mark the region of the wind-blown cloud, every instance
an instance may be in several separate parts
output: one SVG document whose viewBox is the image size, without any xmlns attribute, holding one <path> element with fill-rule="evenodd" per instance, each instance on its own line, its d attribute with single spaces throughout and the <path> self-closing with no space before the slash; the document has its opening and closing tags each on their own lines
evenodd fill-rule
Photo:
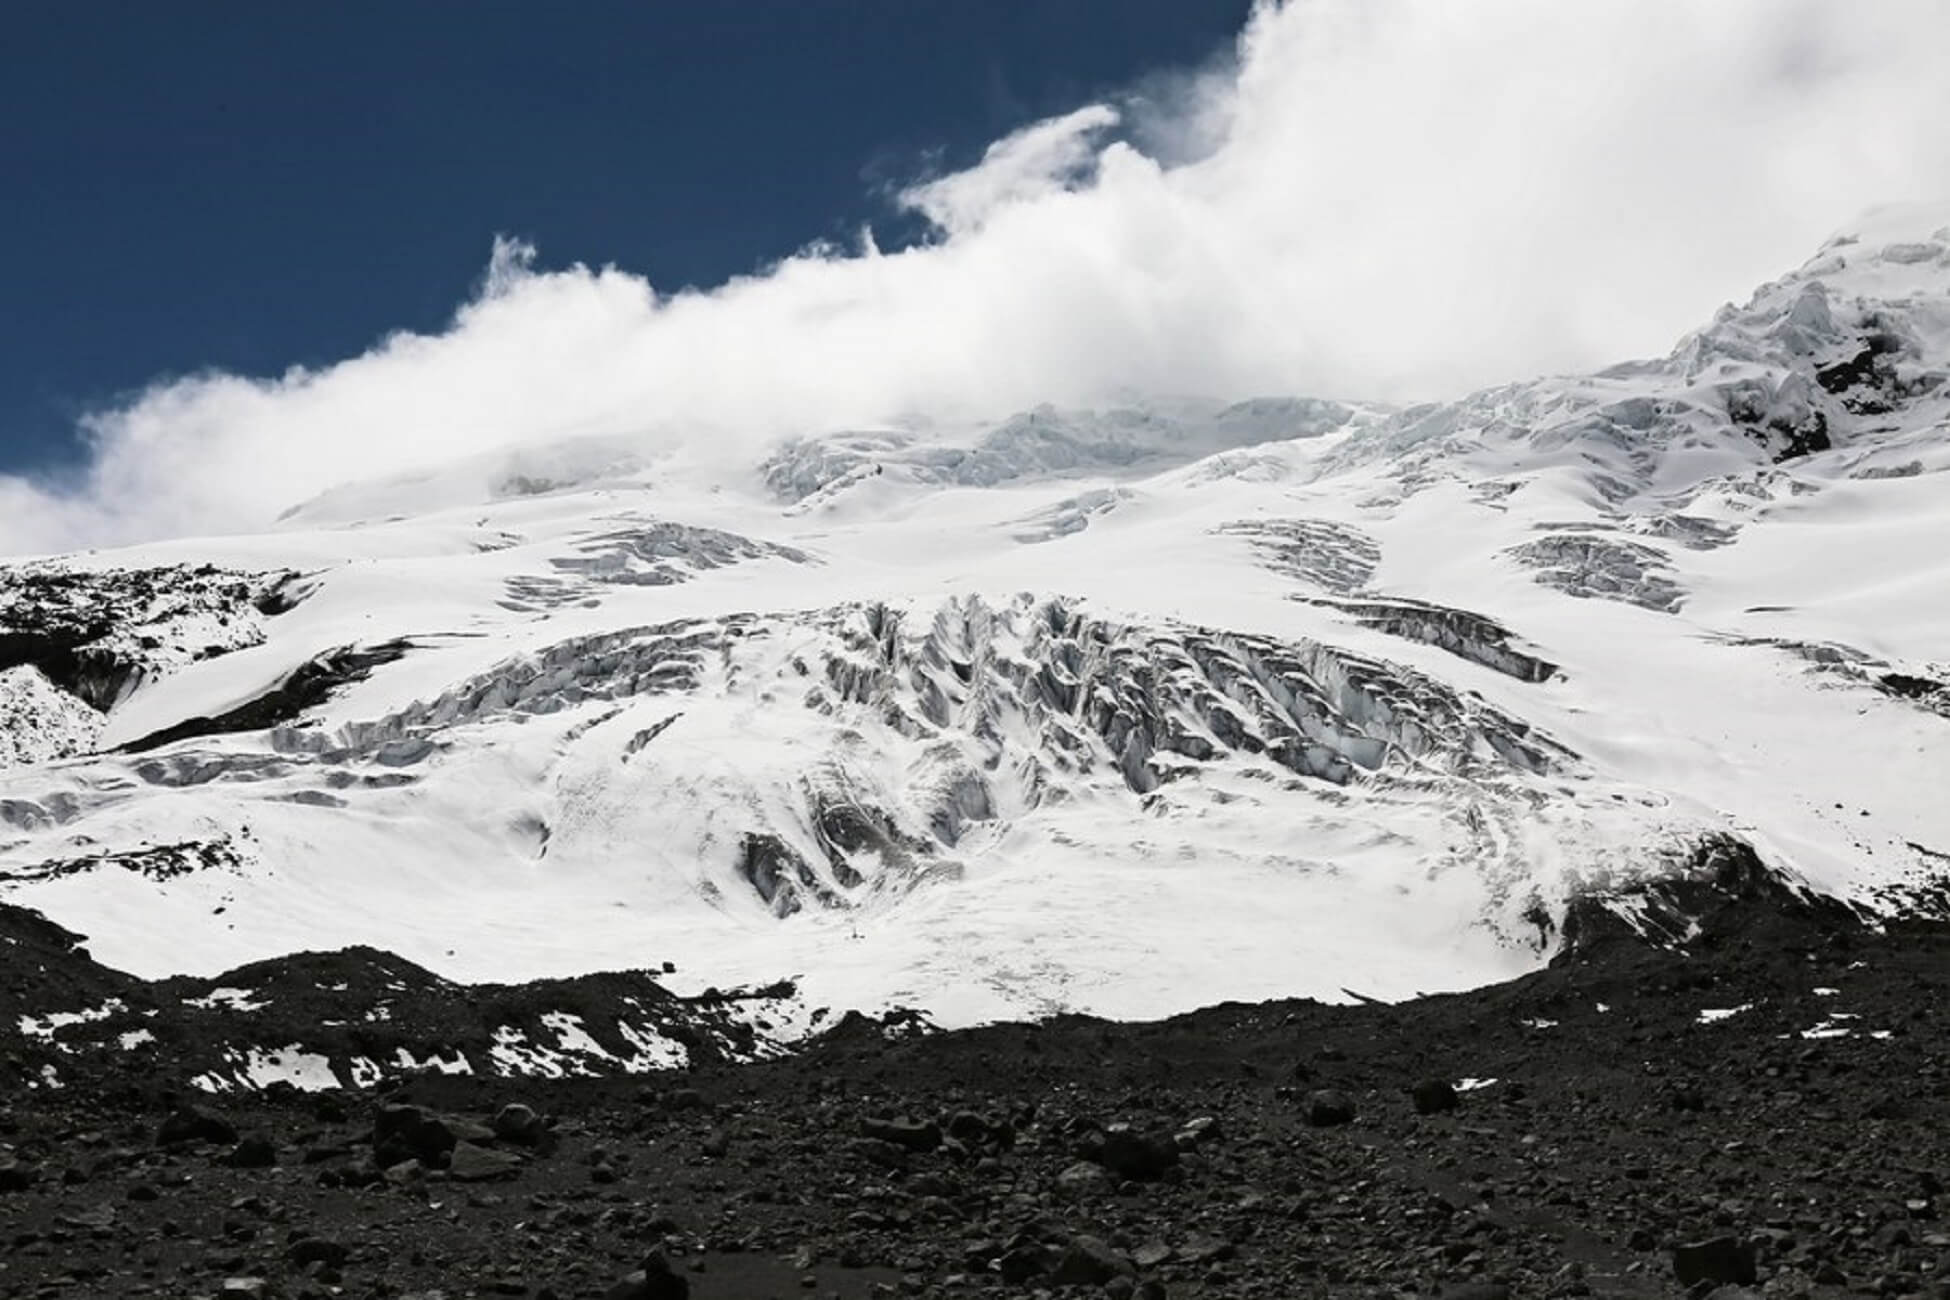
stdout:
<svg viewBox="0 0 1950 1300">
<path fill-rule="evenodd" d="M 0 551 L 262 526 L 291 504 L 345 480 L 427 469 L 481 453 L 595 433 L 736 470 L 777 437 L 920 411 L 991 412 L 1149 390 L 1222 396 L 1285 393 L 1400 399 L 1450 395 L 1478 385 L 1660 352 L 1717 307 L 1806 258 L 1826 235 L 1875 203 L 1925 196 L 1950 184 L 1950 103 L 1939 64 L 1950 0 L 1586 0 L 1294 0 L 1258 10 L 1227 73 L 1180 78 L 1171 93 L 1083 107 L 1000 140 L 972 168 L 911 186 L 900 198 L 934 225 L 934 240 L 899 252 L 811 250 L 754 276 L 668 298 L 621 268 L 537 270 L 531 250 L 501 242 L 481 291 L 439 336 L 397 335 L 340 365 L 263 380 L 216 374 L 169 382 L 84 422 L 94 453 L 85 474 L 61 487 L 0 478 Z"/>
</svg>

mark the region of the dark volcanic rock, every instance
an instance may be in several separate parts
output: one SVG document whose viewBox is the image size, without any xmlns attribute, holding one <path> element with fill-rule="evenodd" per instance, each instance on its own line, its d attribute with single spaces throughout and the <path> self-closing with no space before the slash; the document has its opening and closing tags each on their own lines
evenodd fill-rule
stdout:
<svg viewBox="0 0 1950 1300">
<path fill-rule="evenodd" d="M 1058 1285 L 1100 1286 L 1119 1276 L 1135 1274 L 1135 1268 L 1131 1262 L 1100 1239 L 1092 1236 L 1080 1235 L 1070 1241 L 1049 1276 L 1049 1280 Z"/>
<path fill-rule="evenodd" d="M 891 1120 L 870 1118 L 862 1121 L 861 1130 L 864 1137 L 871 1140 L 888 1143 L 912 1152 L 925 1153 L 937 1149 L 942 1143 L 941 1129 L 933 1121 L 919 1122 L 908 1119 L 895 1119 Z"/>
<path fill-rule="evenodd" d="M 1424 1116 L 1455 1111 L 1460 1103 L 1459 1093 L 1447 1079 L 1426 1079 L 1415 1085 L 1412 1091 L 1412 1100 L 1417 1113 Z"/>
<path fill-rule="evenodd" d="M 605 1291 L 604 1300 L 688 1300 L 691 1292 L 689 1280 L 675 1272 L 662 1253 L 652 1253 L 641 1267 Z"/>
<path fill-rule="evenodd" d="M 1170 1138 L 1146 1135 L 1125 1124 L 1113 1124 L 1104 1132 L 1101 1142 L 1085 1153 L 1119 1178 L 1135 1181 L 1150 1181 L 1158 1179 L 1179 1162 L 1179 1153 L 1175 1143 Z"/>
<path fill-rule="evenodd" d="M 337 1241 L 314 1237 L 305 1237 L 291 1244 L 286 1256 L 295 1268 L 303 1269 L 316 1265 L 332 1269 L 342 1268 L 350 1257 L 350 1249 Z"/>
<path fill-rule="evenodd" d="M 232 1167 L 249 1169 L 273 1167 L 278 1163 L 276 1146 L 271 1142 L 259 1135 L 242 1138 L 229 1154 L 227 1161 Z"/>
<path fill-rule="evenodd" d="M 527 1105 L 519 1103 L 510 1103 L 503 1106 L 495 1115 L 492 1125 L 493 1133 L 497 1138 L 528 1146 L 538 1145 L 546 1132 L 546 1125 L 536 1111 Z"/>
<path fill-rule="evenodd" d="M 1675 1245 L 1672 1251 L 1674 1273 L 1683 1285 L 1690 1286 L 1700 1283 L 1747 1285 L 1757 1281 L 1757 1254 L 1755 1245 L 1730 1236 L 1722 1236 L 1698 1242 Z"/>
<path fill-rule="evenodd" d="M 1316 1090 L 1307 1097 L 1305 1107 L 1306 1122 L 1314 1127 L 1333 1127 L 1351 1123 L 1356 1116 L 1356 1108 L 1353 1102 L 1345 1093 L 1334 1090 Z"/>
<path fill-rule="evenodd" d="M 468 1143 L 455 1146 L 449 1158 L 448 1174 L 455 1181 L 470 1182 L 483 1181 L 507 1177 L 519 1172 L 523 1162 L 520 1157 L 508 1152 L 491 1150 Z"/>
<path fill-rule="evenodd" d="M 194 1107 L 182 1107 L 171 1112 L 158 1128 L 155 1139 L 158 1145 L 169 1146 L 193 1142 L 229 1144 L 236 1142 L 238 1136 L 234 1126 L 220 1116 Z"/>
<path fill-rule="evenodd" d="M 444 1120 L 412 1105 L 390 1105 L 382 1108 L 375 1116 L 371 1140 L 376 1163 L 384 1169 L 416 1158 L 424 1163 L 442 1162 L 457 1144 L 456 1135 Z"/>
</svg>

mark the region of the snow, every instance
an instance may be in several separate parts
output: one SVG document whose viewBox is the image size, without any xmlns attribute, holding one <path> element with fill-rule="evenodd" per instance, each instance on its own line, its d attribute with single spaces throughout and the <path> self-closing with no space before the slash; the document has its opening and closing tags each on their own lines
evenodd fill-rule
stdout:
<svg viewBox="0 0 1950 1300">
<path fill-rule="evenodd" d="M 529 1041 L 522 1031 L 512 1026 L 503 1025 L 494 1030 L 495 1045 L 488 1051 L 498 1073 L 508 1075 L 559 1078 L 569 1074 L 593 1074 L 586 1065 L 566 1059 L 561 1052 Z"/>
<path fill-rule="evenodd" d="M 418 1071 L 430 1071 L 448 1075 L 465 1075 L 474 1073 L 472 1067 L 465 1055 L 457 1049 L 453 1050 L 450 1059 L 448 1054 L 439 1051 L 428 1053 L 423 1059 L 417 1058 L 408 1048 L 400 1047 L 395 1051 L 395 1063 L 398 1068 L 409 1072 Z"/>
<path fill-rule="evenodd" d="M 1850 1036 L 1857 1028 L 1844 1022 L 1856 1020 L 1860 1017 L 1854 1013 L 1832 1012 L 1817 1024 L 1800 1031 L 1800 1037 L 1807 1039 L 1825 1039 Z"/>
<path fill-rule="evenodd" d="M 619 1021 L 616 1026 L 618 1033 L 636 1050 L 636 1054 L 624 1063 L 625 1072 L 642 1073 L 666 1069 L 683 1068 L 689 1062 L 689 1051 L 683 1044 L 650 1030 L 632 1026 L 626 1021 Z"/>
<path fill-rule="evenodd" d="M 125 1004 L 119 999 L 108 999 L 101 1006 L 76 1012 L 52 1012 L 39 1016 L 22 1015 L 18 1019 L 18 1029 L 23 1036 L 47 1041 L 53 1039 L 63 1027 L 104 1020 L 125 1009 Z"/>
<path fill-rule="evenodd" d="M 86 934 L 97 958 L 144 976 L 207 975 L 292 951 L 372 944 L 460 981 L 507 981 L 676 963 L 676 992 L 797 981 L 797 998 L 762 1008 L 772 1042 L 813 1030 L 818 1011 L 920 1009 L 945 1026 L 1070 1010 L 1139 1018 L 1229 999 L 1404 997 L 1504 980 L 1547 961 L 1568 899 L 1658 877 L 1708 832 L 1737 834 L 1792 880 L 1872 908 L 1950 849 L 1944 692 L 1899 699 L 1879 679 L 1950 680 L 1950 242 L 1913 214 L 1828 249 L 1650 362 L 1521 383 L 1414 410 L 1275 399 L 1241 406 L 1160 399 L 1102 411 L 1037 410 L 985 424 L 813 432 L 731 481 L 570 445 L 522 471 L 549 492 L 497 493 L 482 467 L 335 490 L 261 536 L 178 540 L 48 563 L 95 575 L 208 563 L 236 573 L 304 572 L 306 596 L 288 611 L 241 620 L 216 656 L 172 655 L 94 724 L 31 668 L 0 675 L 0 895 Z M 328 651 L 399 641 L 411 648 L 281 725 L 121 754 L 112 746 L 250 701 Z M 590 1025 L 562 1020 L 496 1044 L 496 1068 L 567 1071 L 601 1053 Z M 1894 340 L 1868 385 L 1829 391 L 1817 374 L 1857 358 L 1870 335 Z M 219 866 L 143 870 L 144 853 L 176 844 L 225 845 Z M 681 1061 L 678 1046 L 624 1023 L 634 1069 Z M 1820 424 L 1831 446 L 1776 461 Z M 170 646 L 216 635 L 181 614 Z M 223 989 L 201 1002 L 249 1009 L 250 990 Z"/>
<path fill-rule="evenodd" d="M 1703 1009 L 1698 1013 L 1697 1022 L 1701 1024 L 1711 1024 L 1721 1022 L 1752 1010 L 1753 1006 L 1749 1003 L 1727 1008 L 1715 1008 Z"/>
<path fill-rule="evenodd" d="M 255 996 L 252 990 L 227 987 L 219 987 L 200 997 L 185 999 L 184 1005 L 210 1010 L 226 1010 L 246 1012 L 262 1009 L 268 1002 L 254 1000 Z"/>
<path fill-rule="evenodd" d="M 566 1012 L 549 1012 L 538 1019 L 555 1041 L 553 1045 L 535 1041 L 514 1025 L 497 1026 L 489 1053 L 498 1074 L 557 1078 L 596 1075 L 618 1070 L 625 1073 L 641 1073 L 681 1067 L 688 1061 L 688 1049 L 646 1024 L 633 1025 L 626 1020 L 616 1022 L 616 1032 L 635 1051 L 621 1058 L 604 1048 L 591 1034 L 580 1016 Z"/>
<path fill-rule="evenodd" d="M 327 1056 L 306 1051 L 301 1044 L 294 1044 L 274 1049 L 254 1046 L 241 1050 L 230 1048 L 223 1053 L 224 1065 L 193 1078 L 192 1084 L 206 1092 L 218 1093 L 236 1090 L 260 1090 L 275 1083 L 286 1083 L 302 1091 L 333 1090 L 341 1086 Z"/>
</svg>

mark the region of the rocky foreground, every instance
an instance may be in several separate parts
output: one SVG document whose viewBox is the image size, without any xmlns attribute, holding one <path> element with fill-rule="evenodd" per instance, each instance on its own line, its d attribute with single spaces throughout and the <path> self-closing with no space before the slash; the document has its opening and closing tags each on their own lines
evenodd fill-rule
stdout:
<svg viewBox="0 0 1950 1300">
<path fill-rule="evenodd" d="M 100 970 L 35 954 L 21 913 L 0 951 L 0 1070 L 11 1079 L 0 1115 L 0 1297 L 724 1297 L 791 1296 L 1419 1297 L 1950 1296 L 1950 928 L 1929 921 L 1874 928 L 1847 914 L 1730 878 L 1695 905 L 1690 939 L 1658 947 L 1593 913 L 1551 968 L 1505 986 L 1393 1005 L 1229 1004 L 1152 1025 L 1068 1019 L 948 1033 L 851 1017 L 790 1058 L 758 1062 L 695 1056 L 691 1068 L 624 1078 L 546 1080 L 422 1074 L 364 1090 L 205 1092 L 142 1052 L 65 1055 L 55 1088 L 25 1008 L 53 981 Z"/>
</svg>

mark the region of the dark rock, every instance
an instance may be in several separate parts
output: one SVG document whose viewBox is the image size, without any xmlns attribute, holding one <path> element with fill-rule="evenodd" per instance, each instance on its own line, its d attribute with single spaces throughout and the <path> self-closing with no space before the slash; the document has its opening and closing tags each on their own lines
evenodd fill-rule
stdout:
<svg viewBox="0 0 1950 1300">
<path fill-rule="evenodd" d="M 870 1163 L 892 1169 L 904 1168 L 907 1164 L 908 1152 L 906 1148 L 884 1140 L 863 1137 L 852 1139 L 846 1148 L 860 1158 Z"/>
<path fill-rule="evenodd" d="M 1201 1233 L 1190 1238 L 1177 1248 L 1176 1257 L 1191 1264 L 1204 1264 L 1231 1259 L 1236 1253 L 1236 1248 L 1229 1240 Z"/>
<path fill-rule="evenodd" d="M 529 1146 L 536 1145 L 546 1132 L 546 1127 L 540 1115 L 529 1106 L 519 1103 L 510 1103 L 501 1107 L 494 1117 L 492 1124 L 492 1132 L 499 1139 Z"/>
<path fill-rule="evenodd" d="M 38 1179 L 38 1170 L 32 1166 L 9 1157 L 0 1159 L 0 1193 L 25 1191 L 31 1188 Z"/>
<path fill-rule="evenodd" d="M 981 1145 L 987 1141 L 991 1131 L 988 1122 L 981 1116 L 969 1111 L 957 1112 L 950 1120 L 947 1129 L 948 1136 L 971 1147 Z"/>
<path fill-rule="evenodd" d="M 1119 1276 L 1133 1274 L 1135 1270 L 1133 1263 L 1094 1236 L 1081 1235 L 1071 1239 L 1047 1279 L 1057 1285 L 1077 1285 L 1100 1286 Z"/>
<path fill-rule="evenodd" d="M 1492 1282 L 1470 1281 L 1444 1285 L 1438 1294 L 1438 1300 L 1512 1300 L 1512 1292 L 1507 1285 Z"/>
<path fill-rule="evenodd" d="M 1335 1090 L 1318 1090 L 1309 1094 L 1306 1104 L 1306 1122 L 1313 1127 L 1329 1127 L 1345 1125 L 1352 1122 L 1357 1113 L 1353 1101 L 1343 1093 Z"/>
<path fill-rule="evenodd" d="M 1060 1259 L 1050 1248 L 1037 1244 L 1030 1243 L 1018 1246 L 1004 1253 L 997 1262 L 997 1271 L 1004 1282 L 1010 1285 L 1018 1286 L 1043 1278 L 1053 1270 Z"/>
<path fill-rule="evenodd" d="M 469 1144 L 460 1144 L 451 1150 L 448 1176 L 457 1181 L 466 1182 L 483 1181 L 510 1176 L 518 1172 L 522 1166 L 521 1158 L 509 1152 L 493 1150 Z"/>
<path fill-rule="evenodd" d="M 1107 1192 L 1111 1186 L 1110 1176 L 1101 1165 L 1086 1161 L 1080 1161 L 1064 1169 L 1056 1178 L 1056 1184 L 1063 1191 L 1073 1196 Z"/>
<path fill-rule="evenodd" d="M 233 1167 L 243 1169 L 271 1168 L 278 1163 L 276 1147 L 268 1140 L 259 1136 L 242 1138 L 229 1154 L 225 1162 Z"/>
<path fill-rule="evenodd" d="M 866 1138 L 890 1143 L 913 1152 L 926 1153 L 937 1149 L 942 1143 L 941 1129 L 931 1121 L 919 1122 L 907 1119 L 886 1120 L 870 1118 L 862 1122 L 862 1133 Z"/>
<path fill-rule="evenodd" d="M 1105 1131 L 1101 1144 L 1086 1154 L 1119 1178 L 1143 1182 L 1156 1181 L 1179 1162 L 1180 1156 L 1175 1142 L 1165 1138 L 1144 1135 L 1126 1124 L 1114 1124 Z"/>
<path fill-rule="evenodd" d="M 316 1265 L 332 1269 L 342 1268 L 350 1257 L 350 1249 L 341 1243 L 323 1238 L 307 1237 L 294 1242 L 287 1251 L 287 1257 L 294 1267 L 301 1269 Z"/>
<path fill-rule="evenodd" d="M 688 1300 L 690 1293 L 690 1281 L 673 1270 L 667 1258 L 659 1251 L 647 1257 L 643 1266 L 609 1288 L 604 1294 L 604 1300 Z"/>
<path fill-rule="evenodd" d="M 409 1105 L 389 1105 L 381 1108 L 375 1116 L 372 1140 L 375 1161 L 384 1169 L 415 1159 L 426 1165 L 437 1165 L 455 1148 L 458 1139 L 448 1124 L 418 1107 Z"/>
<path fill-rule="evenodd" d="M 1681 1284 L 1689 1287 L 1703 1282 L 1719 1284 L 1749 1285 L 1757 1281 L 1757 1253 L 1754 1245 L 1728 1235 L 1699 1242 L 1678 1244 L 1673 1247 L 1672 1257 L 1675 1274 Z"/>
<path fill-rule="evenodd" d="M 158 1129 L 155 1141 L 160 1147 L 196 1142 L 231 1144 L 237 1142 L 238 1134 L 229 1122 L 214 1114 L 194 1107 L 180 1107 L 166 1117 Z"/>
<path fill-rule="evenodd" d="M 1459 1107 L 1460 1097 L 1454 1086 L 1447 1079 L 1433 1078 L 1417 1083 L 1412 1090 L 1412 1100 L 1417 1114 L 1425 1116 L 1456 1111 Z"/>
</svg>

